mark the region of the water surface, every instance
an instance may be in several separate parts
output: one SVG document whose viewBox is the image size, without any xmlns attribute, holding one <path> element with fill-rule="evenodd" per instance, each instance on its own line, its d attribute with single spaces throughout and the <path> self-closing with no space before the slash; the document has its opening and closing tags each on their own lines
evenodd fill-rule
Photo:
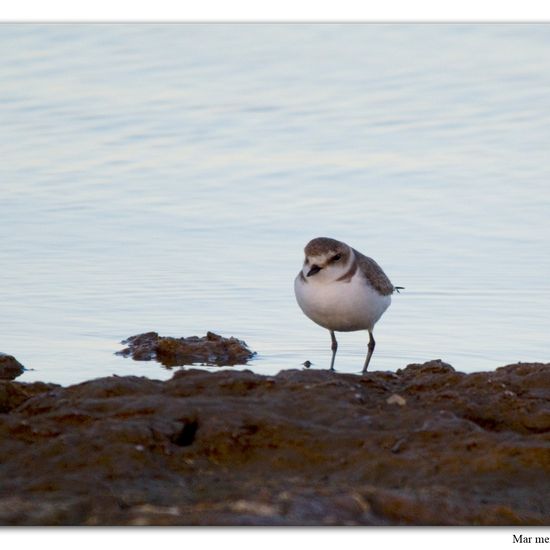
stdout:
<svg viewBox="0 0 550 550">
<path fill-rule="evenodd" d="M 406 286 L 376 327 L 377 348 L 370 368 L 394 370 L 412 362 L 441 358 L 463 371 L 485 370 L 516 361 L 550 361 L 550 259 L 548 244 L 550 232 L 550 25 L 67 25 L 0 25 L 0 351 L 13 354 L 30 370 L 19 379 L 69 383 L 116 373 L 168 378 L 172 372 L 158 365 L 114 357 L 122 338 L 153 329 L 164 335 L 203 335 L 209 330 L 242 338 L 260 355 L 249 367 L 263 374 L 300 366 L 306 359 L 325 369 L 330 358 L 330 335 L 303 316 L 294 301 L 293 280 L 301 265 L 303 245 L 314 236 L 342 239 L 380 263 L 395 285 Z M 336 368 L 359 373 L 366 353 L 367 333 L 341 334 Z"/>
</svg>

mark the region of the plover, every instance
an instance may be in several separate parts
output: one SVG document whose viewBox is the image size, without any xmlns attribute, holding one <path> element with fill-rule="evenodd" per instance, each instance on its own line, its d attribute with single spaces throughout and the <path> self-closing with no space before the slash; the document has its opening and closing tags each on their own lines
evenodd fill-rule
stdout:
<svg viewBox="0 0 550 550">
<path fill-rule="evenodd" d="M 363 369 L 364 374 L 367 369 L 376 344 L 373 335 L 374 326 L 391 303 L 391 295 L 404 287 L 394 287 L 380 266 L 372 259 L 362 254 L 348 245 L 335 239 L 322 237 L 311 240 L 304 249 L 305 255 L 304 265 L 294 281 L 295 293 L 298 304 L 307 317 L 319 325 L 329 330 L 332 342 L 332 355 L 330 369 L 334 371 L 334 362 L 338 345 L 334 331 L 348 331 L 367 330 L 369 334 L 368 351 Z"/>
</svg>

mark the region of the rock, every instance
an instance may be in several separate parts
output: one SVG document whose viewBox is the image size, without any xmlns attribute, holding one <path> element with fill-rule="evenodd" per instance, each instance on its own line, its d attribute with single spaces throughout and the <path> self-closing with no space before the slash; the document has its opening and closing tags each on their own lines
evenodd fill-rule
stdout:
<svg viewBox="0 0 550 550">
<path fill-rule="evenodd" d="M 444 362 L 440 359 L 436 359 L 420 364 L 413 363 L 408 365 L 404 370 L 399 369 L 398 373 L 412 373 L 416 374 L 420 373 L 425 374 L 423 373 L 445 374 L 455 372 L 455 369 L 449 364 Z"/>
<path fill-rule="evenodd" d="M 19 376 L 23 373 L 25 369 L 13 356 L 0 352 L 0 379 L 5 380 L 12 380 Z"/>
<path fill-rule="evenodd" d="M 35 395 L 49 391 L 59 386 L 52 384 L 46 384 L 41 382 L 27 383 L 12 382 L 0 380 L 0 414 L 9 412 L 17 407 Z"/>
<path fill-rule="evenodd" d="M 64 388 L 40 383 L 0 382 L 0 525 L 550 525 L 550 432 L 548 405 L 550 398 L 550 364 L 509 365 L 492 372 L 465 374 L 432 362 L 394 373 L 372 371 L 364 376 L 301 368 L 266 377 L 249 371 L 192 369 L 178 370 L 170 380 L 161 381 L 135 376 L 100 378 Z M 407 401 L 404 408 L 395 395 Z"/>
<path fill-rule="evenodd" d="M 407 402 L 403 397 L 397 394 L 393 394 L 385 401 L 389 404 L 395 404 L 401 406 L 405 406 Z"/>
<path fill-rule="evenodd" d="M 231 366 L 238 364 L 246 364 L 256 353 L 249 350 L 245 342 L 233 337 L 225 338 L 209 331 L 206 336 L 202 337 L 193 336 L 185 338 L 163 337 L 154 332 L 148 332 L 128 338 L 120 343 L 128 344 L 128 348 L 116 353 L 126 357 L 131 355 L 134 360 L 145 361 L 154 359 L 168 367 L 188 365 L 198 363 L 206 365 Z"/>
</svg>

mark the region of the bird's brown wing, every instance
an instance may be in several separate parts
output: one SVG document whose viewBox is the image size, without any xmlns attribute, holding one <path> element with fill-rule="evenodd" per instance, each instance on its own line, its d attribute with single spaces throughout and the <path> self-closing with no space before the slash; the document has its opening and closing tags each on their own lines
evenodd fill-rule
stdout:
<svg viewBox="0 0 550 550">
<path fill-rule="evenodd" d="M 368 257 L 353 249 L 359 268 L 373 288 L 383 295 L 389 295 L 393 293 L 395 289 L 393 285 L 380 266 L 372 258 Z"/>
</svg>

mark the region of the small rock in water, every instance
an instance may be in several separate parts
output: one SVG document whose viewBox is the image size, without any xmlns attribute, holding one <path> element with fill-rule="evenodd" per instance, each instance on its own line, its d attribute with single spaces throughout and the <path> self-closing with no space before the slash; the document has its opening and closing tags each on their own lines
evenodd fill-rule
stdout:
<svg viewBox="0 0 550 550">
<path fill-rule="evenodd" d="M 13 356 L 0 352 L 0 379 L 5 380 L 12 380 L 21 375 L 26 370 Z"/>
<path fill-rule="evenodd" d="M 221 366 L 232 366 L 238 364 L 246 364 L 256 353 L 249 350 L 245 342 L 233 337 L 225 338 L 209 331 L 204 337 L 193 336 L 185 338 L 163 337 L 154 331 L 133 336 L 121 342 L 129 346 L 116 354 L 126 357 L 131 356 L 134 360 L 145 361 L 154 359 L 168 367 L 188 365 L 196 363 Z"/>
<path fill-rule="evenodd" d="M 302 365 L 307 368 L 310 368 L 311 367 L 313 363 L 312 363 L 308 360 L 306 360 Z"/>
</svg>

